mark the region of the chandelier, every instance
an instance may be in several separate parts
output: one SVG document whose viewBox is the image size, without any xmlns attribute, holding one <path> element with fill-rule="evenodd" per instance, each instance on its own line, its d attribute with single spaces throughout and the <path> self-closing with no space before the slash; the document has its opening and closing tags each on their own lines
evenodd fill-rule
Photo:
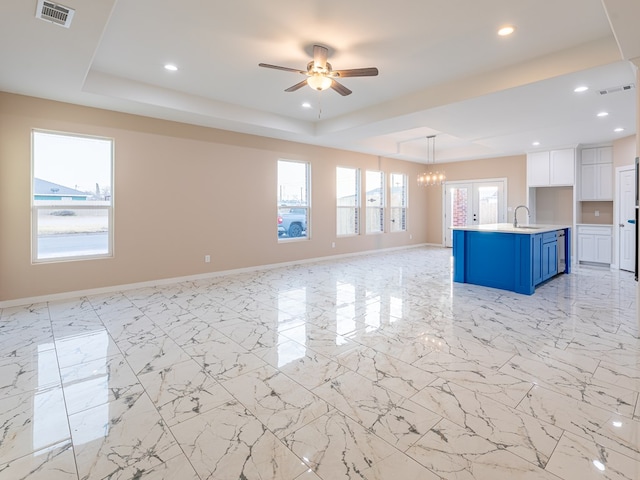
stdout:
<svg viewBox="0 0 640 480">
<path fill-rule="evenodd" d="M 432 186 L 444 184 L 446 177 L 444 172 L 430 170 L 429 173 L 424 172 L 418 175 L 417 182 L 419 186 Z M 427 144 L 427 164 L 435 168 L 435 135 L 426 136 Z"/>
</svg>

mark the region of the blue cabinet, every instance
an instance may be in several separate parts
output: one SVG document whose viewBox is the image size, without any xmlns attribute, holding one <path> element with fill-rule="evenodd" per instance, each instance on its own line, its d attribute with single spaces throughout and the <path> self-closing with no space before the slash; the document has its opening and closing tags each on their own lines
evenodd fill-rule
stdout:
<svg viewBox="0 0 640 480">
<path fill-rule="evenodd" d="M 453 230 L 453 281 L 463 283 L 469 283 L 513 291 L 530 295 L 534 293 L 535 286 L 555 276 L 558 272 L 558 241 L 562 241 L 566 253 L 564 264 L 561 268 L 561 272 L 570 274 L 570 262 L 566 260 L 570 258 L 570 228 L 564 228 L 565 236 L 558 239 L 556 231 L 529 234 L 494 231 L 470 230 Z"/>
<path fill-rule="evenodd" d="M 558 257 L 558 249 L 556 232 L 545 232 L 547 233 L 536 234 L 532 236 L 532 278 L 534 286 L 545 281 L 554 276 L 558 273 L 557 269 Z"/>
<path fill-rule="evenodd" d="M 542 280 L 544 281 L 556 275 L 557 273 L 557 241 L 556 240 L 547 243 L 543 243 L 543 252 L 542 256 L 543 260 L 543 265 Z"/>
<path fill-rule="evenodd" d="M 542 234 L 536 234 L 532 236 L 532 277 L 533 285 L 537 285 L 543 281 L 543 251 Z"/>
</svg>

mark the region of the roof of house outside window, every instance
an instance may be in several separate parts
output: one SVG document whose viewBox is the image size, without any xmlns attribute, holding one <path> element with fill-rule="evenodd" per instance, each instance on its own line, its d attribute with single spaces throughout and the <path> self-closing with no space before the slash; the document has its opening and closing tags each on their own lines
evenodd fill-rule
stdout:
<svg viewBox="0 0 640 480">
<path fill-rule="evenodd" d="M 41 179 L 37 178 L 34 178 L 34 196 L 50 196 L 73 197 L 82 197 L 86 199 L 92 195 L 89 193 L 80 191 L 75 189 Z"/>
</svg>

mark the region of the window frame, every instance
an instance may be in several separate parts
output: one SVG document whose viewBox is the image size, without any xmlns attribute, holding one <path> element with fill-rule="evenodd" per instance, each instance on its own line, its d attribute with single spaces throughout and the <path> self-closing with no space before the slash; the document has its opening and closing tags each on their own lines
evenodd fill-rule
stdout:
<svg viewBox="0 0 640 480">
<path fill-rule="evenodd" d="M 115 194 L 114 189 L 115 167 L 115 138 L 89 134 L 33 128 L 31 132 L 31 170 L 30 174 L 31 248 L 31 264 L 44 264 L 114 258 L 114 224 Z M 68 201 L 64 203 L 58 203 L 66 200 L 35 200 L 36 137 L 38 134 L 51 135 L 83 139 L 91 139 L 109 142 L 110 146 L 109 160 L 110 166 L 110 192 L 108 205 L 92 203 L 72 204 Z M 38 217 L 39 212 L 49 210 L 61 210 L 59 209 L 80 210 L 107 210 L 106 218 L 108 227 L 107 236 L 107 253 L 100 253 L 56 256 L 52 257 L 38 258 L 38 230 L 39 226 Z"/>
<path fill-rule="evenodd" d="M 285 243 L 297 241 L 307 241 L 311 239 L 311 166 L 310 161 L 285 159 L 281 158 L 277 160 L 276 167 L 276 199 L 277 215 L 280 216 L 280 210 L 288 208 L 305 209 L 306 211 L 306 235 L 298 237 L 281 237 L 278 231 L 276 231 L 277 239 L 278 243 Z M 306 205 L 292 204 L 282 204 L 280 196 L 280 173 L 279 168 L 281 162 L 286 163 L 290 163 L 301 164 L 305 166 L 305 178 L 306 200 Z"/>
<path fill-rule="evenodd" d="M 380 190 L 380 205 L 371 206 L 367 205 L 365 206 L 366 214 L 366 226 L 365 233 L 368 235 L 382 234 L 386 232 L 386 205 L 385 176 L 384 171 L 378 170 L 365 170 L 365 189 L 364 194 L 366 198 L 370 189 L 368 183 L 368 174 L 373 173 L 378 174 L 380 178 L 380 182 L 379 186 Z M 379 229 L 373 230 L 371 228 L 371 222 L 368 221 L 370 217 L 369 212 L 375 210 L 379 210 L 380 214 L 380 222 Z"/>
<path fill-rule="evenodd" d="M 361 234 L 361 189 L 361 169 L 356 167 L 338 166 L 336 168 L 336 237 L 344 238 L 357 236 Z M 338 204 L 337 190 L 338 188 L 338 169 L 349 170 L 353 171 L 355 174 L 355 205 L 351 206 L 343 205 Z M 341 217 L 338 212 L 341 210 L 348 210 L 354 210 L 355 222 L 355 233 L 340 233 L 338 226 Z"/>
<path fill-rule="evenodd" d="M 389 187 L 390 191 L 389 200 L 389 232 L 392 233 L 406 232 L 408 229 L 407 225 L 408 217 L 408 175 L 404 173 L 392 172 L 389 176 Z M 402 179 L 402 189 L 400 205 L 394 205 L 394 199 L 395 197 L 393 193 L 394 183 L 394 176 L 400 176 Z M 394 229 L 395 222 L 394 221 L 394 210 L 400 210 L 401 228 L 397 229 Z"/>
</svg>

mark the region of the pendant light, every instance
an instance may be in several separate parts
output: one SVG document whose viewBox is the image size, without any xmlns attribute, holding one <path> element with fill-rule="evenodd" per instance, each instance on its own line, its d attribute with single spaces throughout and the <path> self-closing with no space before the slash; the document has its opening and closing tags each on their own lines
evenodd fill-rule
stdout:
<svg viewBox="0 0 640 480">
<path fill-rule="evenodd" d="M 419 186 L 432 186 L 444 184 L 446 177 L 444 172 L 430 170 L 428 174 L 426 171 L 418 175 L 417 182 Z M 427 144 L 427 164 L 433 168 L 435 168 L 435 135 L 426 136 Z"/>
</svg>

